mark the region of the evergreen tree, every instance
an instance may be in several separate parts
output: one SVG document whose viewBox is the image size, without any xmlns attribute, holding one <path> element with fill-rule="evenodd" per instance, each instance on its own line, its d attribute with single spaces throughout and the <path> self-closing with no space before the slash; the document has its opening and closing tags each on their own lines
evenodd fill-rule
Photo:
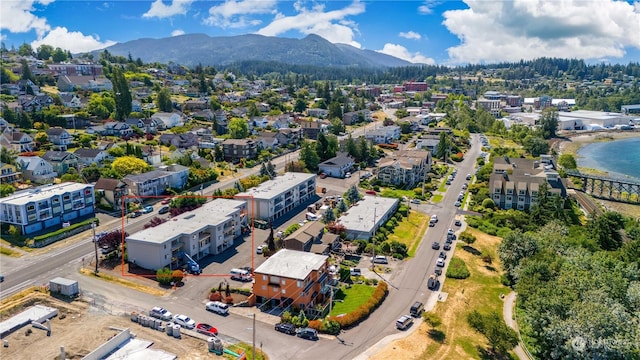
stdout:
<svg viewBox="0 0 640 360">
<path fill-rule="evenodd" d="M 309 141 L 305 139 L 302 144 L 299 156 L 299 159 L 305 164 L 306 168 L 312 171 L 317 171 L 320 160 L 319 156 L 316 150 L 316 144 Z"/>
<path fill-rule="evenodd" d="M 173 106 L 169 92 L 167 88 L 162 88 L 158 93 L 156 101 L 158 108 L 161 112 L 172 112 L 173 108 Z"/>
<path fill-rule="evenodd" d="M 270 232 L 266 242 L 267 242 L 267 246 L 271 253 L 273 253 L 276 249 L 275 241 L 274 236 L 274 232 L 273 225 L 270 221 Z"/>
<path fill-rule="evenodd" d="M 275 176 L 276 178 L 276 170 L 275 166 L 270 160 L 267 164 L 267 172 L 269 175 L 272 180 Z"/>
<path fill-rule="evenodd" d="M 112 72 L 111 79 L 113 86 L 113 90 L 115 98 L 115 116 L 117 120 L 124 121 L 130 114 L 132 110 L 132 98 L 128 83 L 121 69 L 117 66 L 115 66 Z"/>
<path fill-rule="evenodd" d="M 327 208 L 323 215 L 322 221 L 326 224 L 330 223 L 336 220 L 336 217 L 334 211 L 330 206 L 329 208 Z"/>
<path fill-rule="evenodd" d="M 362 197 L 357 188 L 356 185 L 352 185 L 348 190 L 345 195 L 345 199 L 350 203 L 348 204 L 354 204 L 358 202 Z"/>
</svg>

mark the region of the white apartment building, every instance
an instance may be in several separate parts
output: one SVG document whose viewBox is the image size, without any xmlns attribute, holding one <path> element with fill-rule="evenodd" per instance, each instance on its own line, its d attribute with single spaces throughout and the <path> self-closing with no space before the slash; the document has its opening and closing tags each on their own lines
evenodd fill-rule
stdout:
<svg viewBox="0 0 640 360">
<path fill-rule="evenodd" d="M 245 192 L 237 194 L 236 198 L 246 200 L 248 204 L 249 215 L 256 219 L 271 221 L 281 217 L 298 206 L 303 204 L 315 195 L 316 181 L 316 174 L 289 172 L 265 182 L 256 187 L 252 188 Z"/>
<path fill-rule="evenodd" d="M 501 101 L 499 100 L 482 99 L 478 99 L 477 102 L 477 106 L 478 108 L 482 107 L 483 108 L 490 113 L 495 117 L 497 117 L 500 115 L 501 105 Z"/>
<path fill-rule="evenodd" d="M 19 191 L 7 197 L 0 199 L 0 222 L 19 226 L 22 235 L 31 234 L 49 228 L 57 228 L 65 222 L 71 222 L 77 218 L 93 216 L 95 208 L 94 185 L 67 182 L 66 183 L 46 185 L 27 190 Z"/>
<path fill-rule="evenodd" d="M 242 228 L 247 226 L 247 206 L 245 201 L 228 199 L 216 199 L 192 211 L 184 213 L 170 220 L 155 227 L 148 228 L 126 237 L 128 256 L 129 261 L 145 269 L 155 270 L 166 267 L 175 268 L 183 261 L 184 253 L 196 261 L 210 254 L 218 254 L 233 246 L 234 240 L 242 234 Z"/>
</svg>

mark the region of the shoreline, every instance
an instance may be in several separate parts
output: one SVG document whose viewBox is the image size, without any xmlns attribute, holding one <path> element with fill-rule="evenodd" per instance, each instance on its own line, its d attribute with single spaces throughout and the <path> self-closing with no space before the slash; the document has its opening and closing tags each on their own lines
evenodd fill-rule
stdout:
<svg viewBox="0 0 640 360">
<path fill-rule="evenodd" d="M 583 147 L 590 144 L 600 142 L 620 140 L 631 138 L 640 137 L 640 131 L 601 131 L 599 132 L 592 132 L 587 134 L 575 133 L 566 135 L 557 142 L 553 147 L 560 154 L 571 154 L 578 160 L 578 151 Z"/>
</svg>

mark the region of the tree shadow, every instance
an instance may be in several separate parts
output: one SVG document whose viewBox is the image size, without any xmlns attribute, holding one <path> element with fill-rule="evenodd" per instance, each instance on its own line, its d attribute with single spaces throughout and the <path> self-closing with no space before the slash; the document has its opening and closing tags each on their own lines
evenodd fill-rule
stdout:
<svg viewBox="0 0 640 360">
<path fill-rule="evenodd" d="M 494 267 L 490 265 L 486 265 L 485 268 L 490 271 L 493 272 L 497 272 L 497 269 Z"/>
<path fill-rule="evenodd" d="M 464 250 L 474 255 L 479 256 L 482 254 L 480 251 L 473 247 L 469 245 L 465 245 L 461 248 Z"/>
<path fill-rule="evenodd" d="M 427 332 L 429 337 L 435 341 L 441 344 L 444 343 L 444 342 L 446 338 L 446 334 L 440 330 L 436 329 L 431 329 Z"/>
<path fill-rule="evenodd" d="M 493 351 L 490 349 L 485 348 L 481 346 L 476 346 L 476 349 L 480 355 L 480 359 L 485 360 L 510 360 L 514 358 L 508 353 L 504 354 L 497 351 Z"/>
</svg>

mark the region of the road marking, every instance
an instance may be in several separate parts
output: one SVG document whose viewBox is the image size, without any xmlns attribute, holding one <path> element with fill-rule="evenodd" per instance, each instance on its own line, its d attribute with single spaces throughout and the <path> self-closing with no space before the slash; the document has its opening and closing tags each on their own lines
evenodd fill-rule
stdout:
<svg viewBox="0 0 640 360">
<path fill-rule="evenodd" d="M 2 294 L 0 297 L 4 299 L 6 297 L 27 287 L 32 284 L 32 280 L 28 280 L 24 282 L 14 286 L 8 289 L 3 289 Z"/>
</svg>

